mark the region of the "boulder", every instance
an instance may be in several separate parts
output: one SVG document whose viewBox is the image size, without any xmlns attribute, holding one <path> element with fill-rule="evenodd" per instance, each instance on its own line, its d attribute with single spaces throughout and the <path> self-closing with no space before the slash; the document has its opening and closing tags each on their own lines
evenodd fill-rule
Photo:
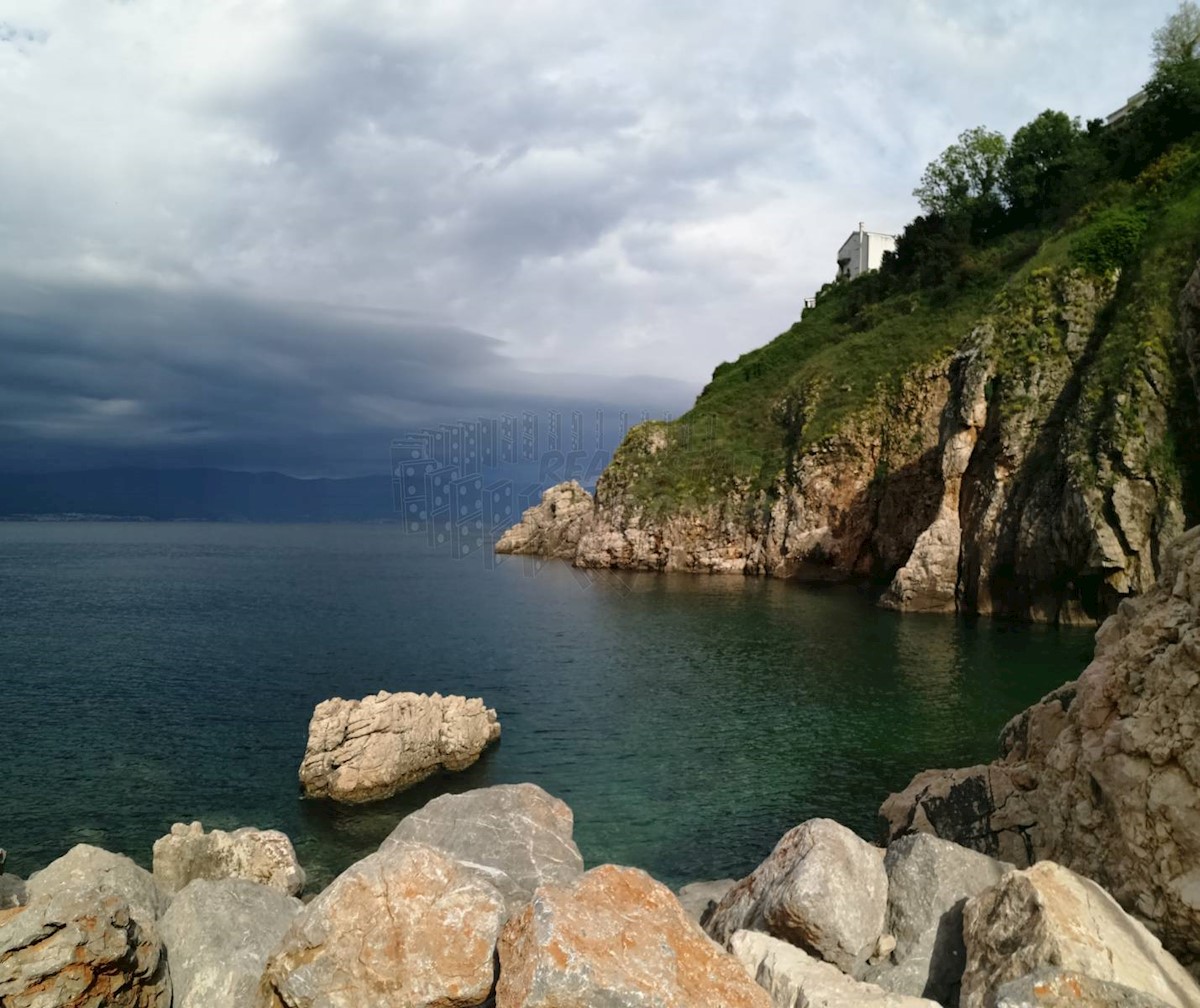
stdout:
<svg viewBox="0 0 1200 1008">
<path fill-rule="evenodd" d="M 244 827 L 230 833 L 215 829 L 205 834 L 201 822 L 194 822 L 189 826 L 177 822 L 169 833 L 156 841 L 153 848 L 153 877 L 165 894 L 174 894 L 196 879 L 212 880 L 230 878 L 244 879 L 274 888 L 288 895 L 298 896 L 303 890 L 306 878 L 288 836 L 279 831 Z"/>
<path fill-rule="evenodd" d="M 524 512 L 519 522 L 505 531 L 495 546 L 495 552 L 503 554 L 522 554 L 573 560 L 581 538 L 590 525 L 594 509 L 593 499 L 577 480 L 572 480 L 551 487 L 544 491 L 540 502 Z"/>
<path fill-rule="evenodd" d="M 539 887 L 532 901 L 506 923 L 498 945 L 500 976 L 496 991 L 496 1008 L 564 1008 L 568 1006 L 639 1008 L 652 1005 L 675 1008 L 769 1008 L 770 1000 L 735 959 L 707 938 L 688 917 L 671 891 L 640 870 L 605 864 L 586 873 L 570 885 Z"/>
<path fill-rule="evenodd" d="M 501 736 L 496 711 L 485 707 L 482 700 L 436 694 L 390 693 L 382 692 L 359 700 L 329 699 L 316 706 L 309 727 L 308 742 L 298 776 L 305 794 L 350 803 L 365 802 L 389 797 L 443 769 L 461 771 L 475 762 L 487 746 Z"/>
<path fill-rule="evenodd" d="M 441 852 L 425 845 L 396 843 L 352 865 L 301 912 L 271 956 L 264 973 L 262 1005 L 278 1008 L 367 1008 L 383 1004 L 393 1008 L 466 1008 L 484 1003 L 493 987 L 496 941 L 506 914 L 503 900 L 495 888 Z"/>
<path fill-rule="evenodd" d="M 794 946 L 761 932 L 736 931 L 729 941 L 731 951 L 769 994 L 774 1008 L 904 1008 L 937 1008 L 937 1002 L 896 993 L 873 984 L 857 981 L 830 964 L 815 958 Z"/>
<path fill-rule="evenodd" d="M 301 902 L 272 887 L 233 877 L 216 880 L 196 879 L 176 895 L 161 921 L 162 937 L 168 952 L 174 997 L 173 1008 L 248 1008 L 256 1003 L 261 978 L 269 956 L 302 908 Z"/>
<path fill-rule="evenodd" d="M 0 911 L 0 1006 L 16 1008 L 171 1008 L 171 987 L 161 941 L 153 920 L 135 915 L 124 898 L 112 892 L 91 889 L 72 883 L 22 908 Z"/>
<path fill-rule="evenodd" d="M 27 902 L 26 886 L 23 880 L 12 874 L 0 874 L 0 911 L 23 905 Z"/>
<path fill-rule="evenodd" d="M 965 948 L 962 935 L 963 907 L 968 899 L 991 887 L 1014 866 L 927 834 L 913 834 L 898 839 L 889 846 L 883 863 L 889 879 L 886 930 L 896 944 L 886 960 L 869 967 L 864 978 L 891 991 L 925 997 L 946 1004 L 957 1004 L 959 986 L 965 964 Z"/>
<path fill-rule="evenodd" d="M 1053 862 L 1039 862 L 1029 869 L 1008 873 L 994 886 L 968 901 L 963 914 L 967 964 L 962 980 L 960 1004 L 963 1008 L 993 1008 L 997 988 L 1043 967 L 1057 967 L 1145 992 L 1177 1008 L 1194 1008 L 1200 1004 L 1200 987 L 1144 926 L 1125 913 L 1108 893 L 1091 881 Z"/>
<path fill-rule="evenodd" d="M 721 900 L 737 882 L 733 878 L 709 881 L 699 881 L 687 884 L 678 890 L 677 897 L 689 916 L 703 926 Z"/>
<path fill-rule="evenodd" d="M 766 860 L 725 894 L 705 926 L 709 934 L 723 944 L 739 929 L 762 931 L 802 948 L 854 976 L 862 973 L 882 934 L 886 915 L 888 880 L 883 864 L 883 851 L 868 844 L 847 828 L 829 819 L 813 819 L 787 832 Z"/>
<path fill-rule="evenodd" d="M 401 821 L 380 848 L 403 843 L 422 843 L 442 851 L 495 886 L 512 912 L 528 901 L 542 884 L 567 884 L 583 873 L 583 859 L 573 839 L 573 813 L 566 804 L 532 783 L 496 786 L 437 797 Z"/>
<path fill-rule="evenodd" d="M 1001 735 L 1001 758 L 986 766 L 922 773 L 881 808 L 893 837 L 912 830 L 928 831 L 1024 867 L 1038 860 L 1054 860 L 1102 884 L 1127 911 L 1136 913 L 1183 963 L 1200 970 L 1200 527 L 1188 531 L 1157 556 L 1162 568 L 1157 585 L 1142 597 L 1124 600 L 1097 633 L 1095 656 L 1078 680 L 1056 690 L 1010 721 Z M 1191 288 L 1200 291 L 1200 271 Z"/>
<path fill-rule="evenodd" d="M 127 857 L 85 844 L 79 844 L 42 870 L 32 874 L 26 885 L 29 904 L 45 901 L 67 891 L 93 890 L 102 894 L 119 896 L 128 906 L 131 913 L 143 924 L 152 924 L 166 908 L 167 898 L 160 890 L 151 874 Z"/>
<path fill-rule="evenodd" d="M 1049 966 L 1002 985 L 995 995 L 995 1008 L 1168 1008 L 1165 1002 L 1141 991 L 1078 973 Z"/>
</svg>

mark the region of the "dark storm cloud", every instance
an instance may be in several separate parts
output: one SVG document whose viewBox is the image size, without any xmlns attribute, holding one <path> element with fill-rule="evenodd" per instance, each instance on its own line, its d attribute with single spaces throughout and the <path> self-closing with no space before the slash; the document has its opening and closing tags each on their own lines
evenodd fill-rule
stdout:
<svg viewBox="0 0 1200 1008">
<path fill-rule="evenodd" d="M 56 461 L 57 468 L 142 461 L 258 467 L 315 472 L 357 472 L 386 469 L 388 440 L 429 423 L 513 410 L 574 410 L 678 411 L 688 404 L 688 390 L 678 383 L 636 378 L 632 382 L 598 381 L 567 373 L 532 374 L 517 367 L 497 340 L 465 330 L 393 312 L 346 311 L 319 305 L 272 303 L 210 292 L 124 287 L 34 285 L 0 281 L 0 355 L 0 470 L 39 466 Z"/>
</svg>

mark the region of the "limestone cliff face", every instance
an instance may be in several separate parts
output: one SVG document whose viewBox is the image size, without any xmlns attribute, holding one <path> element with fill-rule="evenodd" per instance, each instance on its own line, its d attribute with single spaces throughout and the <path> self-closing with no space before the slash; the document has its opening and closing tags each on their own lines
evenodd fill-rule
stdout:
<svg viewBox="0 0 1200 1008">
<path fill-rule="evenodd" d="M 991 764 L 950 771 L 930 770 L 916 777 L 904 792 L 891 796 L 881 809 L 893 837 L 912 831 L 930 832 L 1021 865 L 1052 858 L 1100 882 L 1129 910 L 1144 919 L 1170 950 L 1195 969 L 1200 962 L 1200 527 L 1195 527 L 1165 551 L 1162 576 L 1156 586 L 1141 598 L 1125 600 L 1098 632 L 1095 658 L 1078 680 L 1055 691 L 1008 723 L 1001 737 L 1002 758 Z"/>
<path fill-rule="evenodd" d="M 581 566 L 798 576 L 868 575 L 886 586 L 880 602 L 901 610 L 994 613 L 1047 622 L 1098 622 L 1125 597 L 1148 590 L 1160 570 L 1162 549 L 1185 528 L 1181 477 L 1168 452 L 1180 396 L 1195 394 L 1163 354 L 1114 356 L 1115 327 L 1136 332 L 1140 321 L 1118 298 L 1118 277 L 1097 278 L 1065 270 L 1037 270 L 1005 291 L 953 349 L 878 390 L 819 441 L 806 436 L 814 404 L 827 390 L 815 386 L 791 391 L 770 407 L 786 449 L 776 474 L 680 495 L 690 458 L 706 450 L 702 430 L 681 448 L 678 425 L 647 423 L 632 430 L 598 483 L 592 513 L 571 512 L 574 526 L 556 551 Z M 1188 362 L 1200 386 L 1200 273 L 1199 269 L 1181 296 L 1178 330 L 1168 334 L 1176 360 Z M 525 525 L 514 535 L 522 541 L 546 537 Z"/>
</svg>

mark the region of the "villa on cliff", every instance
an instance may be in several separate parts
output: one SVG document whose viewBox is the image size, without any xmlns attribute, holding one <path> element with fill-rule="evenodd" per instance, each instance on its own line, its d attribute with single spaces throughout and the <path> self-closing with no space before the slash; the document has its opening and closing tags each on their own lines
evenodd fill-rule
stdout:
<svg viewBox="0 0 1200 1008">
<path fill-rule="evenodd" d="M 863 222 L 860 222 L 856 231 L 851 233 L 837 253 L 837 280 L 850 280 L 865 272 L 878 269 L 882 262 L 883 254 L 888 251 L 894 251 L 896 246 L 896 235 L 867 231 Z"/>
</svg>

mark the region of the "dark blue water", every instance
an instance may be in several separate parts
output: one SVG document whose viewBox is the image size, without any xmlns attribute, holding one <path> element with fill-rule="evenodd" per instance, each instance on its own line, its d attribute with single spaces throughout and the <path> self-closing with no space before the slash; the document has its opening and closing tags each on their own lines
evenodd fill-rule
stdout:
<svg viewBox="0 0 1200 1008">
<path fill-rule="evenodd" d="M 5 524 L 0 529 L 0 843 L 9 850 L 9 870 L 26 875 L 82 840 L 149 861 L 152 842 L 176 821 L 203 820 L 207 827 L 272 826 L 290 834 L 309 872 L 320 882 L 374 848 L 401 815 L 442 791 L 532 779 L 573 806 L 578 840 L 589 864 L 612 861 L 642 866 L 669 883 L 744 873 L 761 859 L 785 829 L 811 816 L 832 816 L 873 838 L 879 801 L 921 769 L 991 759 L 999 729 L 1017 711 L 1081 670 L 1091 651 L 1091 633 L 892 614 L 878 609 L 858 590 L 735 577 L 628 575 L 590 582 L 566 565 L 507 558 L 489 571 L 478 557 L 456 562 L 391 525 Z M 327 696 L 358 697 L 383 689 L 452 692 L 482 697 L 500 713 L 504 739 L 475 766 L 376 806 L 343 808 L 299 798 L 296 777 L 312 707 Z"/>
</svg>

